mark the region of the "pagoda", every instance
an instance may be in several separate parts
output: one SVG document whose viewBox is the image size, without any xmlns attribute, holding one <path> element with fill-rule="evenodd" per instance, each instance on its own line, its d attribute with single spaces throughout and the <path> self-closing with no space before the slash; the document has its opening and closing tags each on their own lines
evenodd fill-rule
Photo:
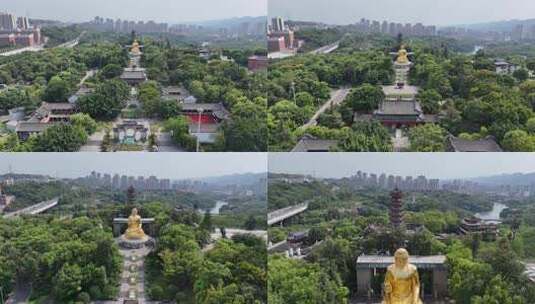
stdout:
<svg viewBox="0 0 535 304">
<path fill-rule="evenodd" d="M 397 228 L 401 226 L 403 223 L 402 207 L 403 205 L 402 201 L 403 195 L 401 191 L 396 187 L 391 193 L 391 199 L 390 212 L 389 216 L 390 218 L 390 222 L 392 226 Z"/>
</svg>

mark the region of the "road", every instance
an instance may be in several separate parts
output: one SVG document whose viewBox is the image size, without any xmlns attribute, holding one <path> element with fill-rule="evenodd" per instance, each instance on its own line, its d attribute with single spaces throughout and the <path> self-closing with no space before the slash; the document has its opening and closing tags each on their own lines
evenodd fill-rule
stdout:
<svg viewBox="0 0 535 304">
<path fill-rule="evenodd" d="M 328 54 L 334 51 L 339 48 L 340 41 L 338 41 L 336 42 L 319 48 L 308 53 L 313 54 Z"/>
<path fill-rule="evenodd" d="M 44 45 L 44 44 L 40 45 L 28 47 L 27 47 L 10 51 L 3 53 L 0 54 L 0 56 L 6 56 L 4 57 L 20 54 L 24 52 L 39 52 L 45 50 Z M 75 39 L 64 43 L 59 45 L 53 48 L 73 48 L 79 44 L 81 38 L 86 32 L 84 31 Z"/>
<path fill-rule="evenodd" d="M 343 88 L 331 91 L 331 98 L 321 106 L 318 110 L 306 124 L 299 128 L 304 129 L 317 125 L 317 120 L 320 116 L 322 114 L 330 108 L 338 105 L 342 103 L 350 92 L 350 88 L 344 87 Z"/>
<path fill-rule="evenodd" d="M 284 221 L 284 220 L 294 216 L 307 210 L 309 205 L 309 204 L 308 200 L 307 202 L 287 207 L 270 212 L 269 212 L 267 217 L 268 219 L 268 225 L 272 226 L 271 225 Z"/>
<path fill-rule="evenodd" d="M 6 57 L 15 55 L 20 54 L 24 52 L 38 52 L 44 50 L 44 45 L 37 45 L 39 46 L 34 46 L 22 48 L 10 51 L 3 53 L 0 54 L 0 56 L 2 56 Z"/>
<path fill-rule="evenodd" d="M 22 214 L 26 214 L 33 215 L 41 213 L 54 207 L 59 203 L 59 197 L 56 197 L 56 198 L 33 205 L 19 210 L 8 213 L 6 213 L 2 216 L 5 218 L 9 218 L 16 217 Z"/>
</svg>

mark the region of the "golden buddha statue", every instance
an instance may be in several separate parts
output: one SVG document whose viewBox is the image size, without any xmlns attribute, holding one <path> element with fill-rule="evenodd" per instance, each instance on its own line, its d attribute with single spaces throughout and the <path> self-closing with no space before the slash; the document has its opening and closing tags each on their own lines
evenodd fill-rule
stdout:
<svg viewBox="0 0 535 304">
<path fill-rule="evenodd" d="M 139 54 L 141 53 L 140 46 L 140 45 L 137 40 L 134 40 L 134 41 L 131 48 L 131 53 L 135 54 Z"/>
<path fill-rule="evenodd" d="M 398 56 L 396 62 L 396 63 L 401 64 L 406 64 L 410 62 L 408 58 L 408 54 L 407 50 L 406 50 L 404 45 L 403 44 L 398 52 Z"/>
<path fill-rule="evenodd" d="M 388 266 L 384 284 L 384 290 L 385 292 L 383 304 L 422 304 L 419 294 L 420 292 L 420 284 L 419 277 L 416 266 L 408 263 L 409 254 L 406 249 L 401 248 L 396 251 L 394 257 L 395 261 L 393 265 Z"/>
<path fill-rule="evenodd" d="M 128 239 L 133 240 L 137 240 L 145 238 L 146 236 L 142 228 L 142 225 L 141 218 L 138 214 L 138 211 L 135 207 L 132 211 L 131 214 L 128 218 L 128 228 L 125 233 L 125 238 Z"/>
</svg>

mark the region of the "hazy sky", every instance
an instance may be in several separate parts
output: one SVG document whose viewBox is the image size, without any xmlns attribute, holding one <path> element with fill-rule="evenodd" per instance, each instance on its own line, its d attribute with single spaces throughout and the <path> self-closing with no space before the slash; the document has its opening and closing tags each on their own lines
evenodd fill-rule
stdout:
<svg viewBox="0 0 535 304">
<path fill-rule="evenodd" d="M 396 22 L 409 22 L 413 23 L 420 22 L 431 25 L 469 24 L 473 23 L 514 19 L 524 19 L 535 18 L 535 0 L 404 0 L 276 0 L 269 0 L 268 12 L 270 16 L 282 16 L 288 19 L 316 21 L 334 24 L 345 24 L 354 23 L 362 18 L 377 20 L 386 20 Z"/>
<path fill-rule="evenodd" d="M 35 18 L 45 18 L 66 21 L 87 21 L 96 16 L 134 20 L 153 20 L 159 22 L 179 23 L 195 21 L 202 21 L 247 16 L 267 16 L 267 0 L 0 0 L 0 11 L 6 11 Z"/>
<path fill-rule="evenodd" d="M 116 173 L 137 176 L 146 176 L 155 175 L 162 178 L 172 178 L 177 179 L 227 175 L 245 173 L 262 173 L 267 171 L 267 153 L 261 153 L 10 153 L 0 153 L 0 174 L 8 173 L 10 164 L 14 173 L 25 173 L 49 175 L 55 177 L 75 177 L 84 176 L 93 171 L 112 174 Z"/>
<path fill-rule="evenodd" d="M 382 173 L 406 176 L 424 175 L 428 177 L 444 179 L 465 178 L 512 173 L 528 173 L 535 172 L 535 153 L 523 153 L 299 153 L 295 154 L 285 153 L 269 153 L 269 171 L 276 173 L 310 174 L 319 177 L 342 177 L 354 175 L 358 170 L 369 173 L 381 174 Z"/>
</svg>

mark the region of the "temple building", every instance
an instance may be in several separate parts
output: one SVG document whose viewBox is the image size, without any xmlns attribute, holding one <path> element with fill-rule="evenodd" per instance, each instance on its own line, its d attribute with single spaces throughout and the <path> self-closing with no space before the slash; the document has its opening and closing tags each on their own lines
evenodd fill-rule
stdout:
<svg viewBox="0 0 535 304">
<path fill-rule="evenodd" d="M 141 68 L 134 67 L 132 68 L 125 68 L 122 75 L 121 74 L 120 79 L 124 81 L 130 85 L 135 86 L 147 81 L 147 77 L 145 69 Z"/>
<path fill-rule="evenodd" d="M 319 139 L 309 134 L 304 134 L 300 139 L 296 145 L 291 152 L 330 152 L 336 149 L 338 145 L 338 140 Z"/>
<path fill-rule="evenodd" d="M 76 108 L 75 104 L 69 103 L 51 103 L 43 102 L 39 108 L 35 112 L 29 120 L 31 122 L 51 123 L 58 122 L 66 122 L 70 121 L 70 116 L 76 113 Z"/>
<path fill-rule="evenodd" d="M 148 80 L 146 73 L 146 69 L 140 67 L 141 55 L 143 54 L 141 51 L 142 46 L 135 40 L 130 48 L 129 56 L 130 60 L 128 67 L 124 69 L 123 73 L 119 78 L 126 82 L 130 85 L 135 86 Z"/>
<path fill-rule="evenodd" d="M 263 70 L 267 70 L 269 61 L 267 56 L 263 56 L 253 55 L 255 56 L 250 56 L 248 59 L 248 70 L 254 72 Z"/>
<path fill-rule="evenodd" d="M 190 135 L 197 137 L 201 143 L 211 144 L 215 142 L 222 123 L 230 118 L 230 114 L 223 104 L 219 103 L 184 103 L 182 106 L 182 114 L 187 116 L 189 123 L 189 131 Z"/>
<path fill-rule="evenodd" d="M 113 128 L 113 138 L 121 144 L 136 144 L 141 142 L 145 142 L 148 138 L 149 132 L 149 127 L 148 123 L 143 123 L 133 120 L 126 120 L 122 122 L 117 124 Z"/>
<path fill-rule="evenodd" d="M 475 140 L 471 140 L 465 139 L 460 138 L 449 135 L 446 139 L 446 151 L 449 152 L 503 152 L 503 150 L 496 141 L 496 139 L 492 136 L 488 136 L 484 138 Z"/>
<path fill-rule="evenodd" d="M 401 226 L 403 223 L 403 218 L 402 209 L 403 205 L 402 201 L 403 195 L 401 191 L 396 187 L 391 193 L 391 203 L 389 213 L 390 223 L 393 227 L 397 228 Z"/>
<path fill-rule="evenodd" d="M 36 135 L 41 133 L 51 126 L 57 123 L 68 123 L 70 120 L 70 116 L 76 113 L 76 105 L 72 103 L 51 103 L 43 102 L 39 108 L 38 107 L 28 120 L 22 120 L 18 121 L 15 128 L 19 140 L 24 141 L 28 139 L 32 135 Z"/>
<path fill-rule="evenodd" d="M 479 218 L 473 217 L 464 218 L 461 223 L 459 230 L 461 234 L 466 235 L 480 234 L 484 240 L 492 241 L 496 239 L 498 234 L 498 229 L 496 224 L 492 223 L 487 223 Z"/>
<path fill-rule="evenodd" d="M 413 126 L 424 123 L 435 121 L 433 116 L 426 117 L 417 98 L 419 87 L 408 85 L 408 77 L 412 64 L 408 57 L 409 54 L 403 45 L 397 53 L 397 58 L 394 63 L 394 67 L 396 79 L 394 85 L 383 86 L 383 92 L 385 96 L 385 100 L 380 104 L 378 109 L 373 113 L 373 117 L 378 120 L 386 126 L 396 129 L 408 126 Z"/>
</svg>

